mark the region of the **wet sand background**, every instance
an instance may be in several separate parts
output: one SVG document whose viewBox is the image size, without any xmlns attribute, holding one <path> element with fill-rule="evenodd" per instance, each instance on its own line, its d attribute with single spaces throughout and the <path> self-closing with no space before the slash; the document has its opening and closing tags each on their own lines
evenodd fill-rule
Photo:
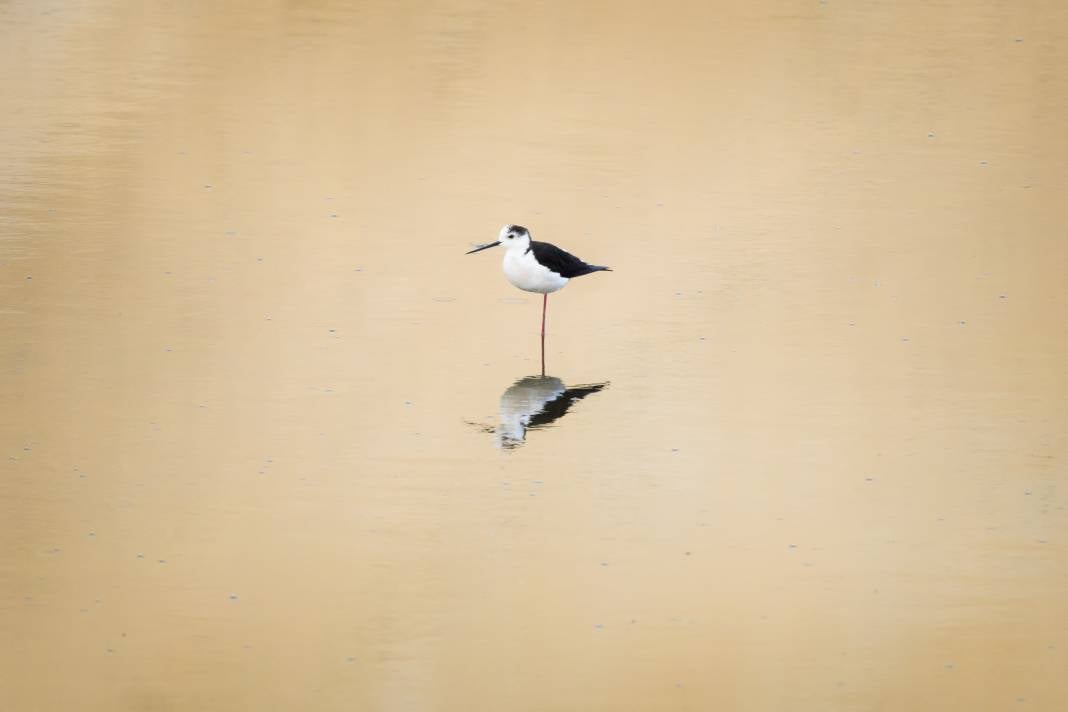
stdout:
<svg viewBox="0 0 1068 712">
<path fill-rule="evenodd" d="M 1066 404 L 1068 7 L 1058 2 L 487 3 L 479 2 L 126 3 L 17 0 L 0 5 L 0 463 L 0 710 L 1065 710 L 1068 702 L 1068 548 Z M 492 433 L 502 392 L 538 369 L 539 300 L 506 284 L 496 252 L 462 255 L 510 221 L 615 272 L 580 278 L 549 300 L 548 373 L 569 384 L 610 382 L 514 449 L 499 450 Z"/>
</svg>

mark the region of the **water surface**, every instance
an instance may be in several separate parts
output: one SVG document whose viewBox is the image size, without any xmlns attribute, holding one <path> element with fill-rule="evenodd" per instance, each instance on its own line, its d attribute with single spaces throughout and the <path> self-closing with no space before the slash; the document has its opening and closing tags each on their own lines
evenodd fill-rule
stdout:
<svg viewBox="0 0 1068 712">
<path fill-rule="evenodd" d="M 533 3 L 445 2 L 151 3 L 14 0 L 0 12 L 0 403 L 0 708 L 15 710 L 1060 710 L 1068 707 L 1068 602 L 1066 242 L 1068 13 L 1062 3 L 901 2 Z M 463 255 L 511 221 L 613 272 L 580 278 L 549 299 L 546 380 L 539 379 L 540 300 L 506 284 L 496 252 Z M 544 401 L 558 390 L 603 385 L 582 396 Z"/>
</svg>

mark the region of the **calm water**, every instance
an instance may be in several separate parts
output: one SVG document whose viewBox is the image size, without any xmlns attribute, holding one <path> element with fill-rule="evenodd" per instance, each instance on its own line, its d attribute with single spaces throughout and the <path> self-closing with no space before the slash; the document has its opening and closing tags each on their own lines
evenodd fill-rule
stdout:
<svg viewBox="0 0 1068 712">
<path fill-rule="evenodd" d="M 1067 329 L 1068 12 L 1062 2 L 753 3 L 239 2 L 223 3 L 17 0 L 0 4 L 0 453 L 0 710 L 669 710 L 1062 710 L 1068 708 Z M 500 251 L 463 255 L 510 221 L 615 272 L 580 278 L 549 299 L 546 378 L 537 378 L 540 297 L 513 290 L 500 275 Z"/>
</svg>

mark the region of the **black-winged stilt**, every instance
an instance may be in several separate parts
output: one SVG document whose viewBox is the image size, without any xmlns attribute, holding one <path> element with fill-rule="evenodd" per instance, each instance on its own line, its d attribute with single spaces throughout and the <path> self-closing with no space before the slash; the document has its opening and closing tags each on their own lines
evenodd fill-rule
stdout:
<svg viewBox="0 0 1068 712">
<path fill-rule="evenodd" d="M 505 225 L 500 231 L 497 241 L 480 246 L 465 253 L 470 254 L 500 245 L 504 246 L 503 271 L 506 278 L 514 286 L 525 291 L 543 294 L 543 312 L 541 325 L 542 371 L 544 376 L 544 350 L 545 320 L 547 308 L 547 295 L 563 288 L 572 278 L 600 271 L 612 271 L 608 267 L 588 264 L 575 256 L 549 243 L 533 241 L 527 228 L 517 225 Z"/>
</svg>

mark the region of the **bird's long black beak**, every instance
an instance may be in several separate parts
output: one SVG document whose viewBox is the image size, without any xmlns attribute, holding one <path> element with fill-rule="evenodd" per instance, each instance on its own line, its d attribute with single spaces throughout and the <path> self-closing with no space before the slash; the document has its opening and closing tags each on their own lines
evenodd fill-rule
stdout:
<svg viewBox="0 0 1068 712">
<path fill-rule="evenodd" d="M 496 241 L 494 242 L 480 246 L 464 254 L 471 254 L 477 252 L 494 247 L 500 244 L 500 241 Z"/>
</svg>

